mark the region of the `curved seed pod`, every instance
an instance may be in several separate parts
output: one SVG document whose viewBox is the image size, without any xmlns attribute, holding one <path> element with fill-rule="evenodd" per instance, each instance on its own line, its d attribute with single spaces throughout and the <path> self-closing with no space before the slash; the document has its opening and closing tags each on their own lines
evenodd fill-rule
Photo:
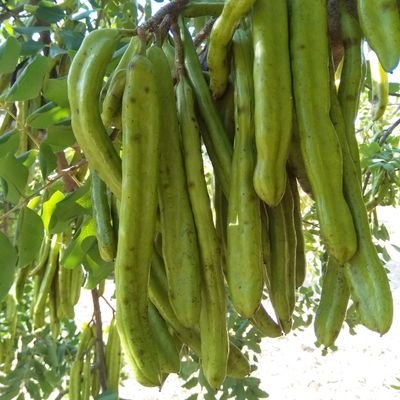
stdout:
<svg viewBox="0 0 400 400">
<path fill-rule="evenodd" d="M 357 239 L 353 219 L 343 193 L 343 167 L 342 150 L 334 127 L 329 116 L 330 106 L 329 56 L 328 51 L 327 24 L 327 4 L 325 0 L 319 0 L 305 3 L 299 0 L 290 0 L 290 21 L 291 41 L 290 45 L 292 66 L 294 95 L 299 132 L 300 145 L 308 178 L 310 182 L 320 224 L 322 238 L 330 255 L 334 257 L 339 263 L 343 263 L 351 258 L 357 250 Z"/>
<path fill-rule="evenodd" d="M 344 272 L 344 266 L 338 264 L 334 259 L 330 257 L 326 266 L 326 270 L 323 276 L 323 281 L 320 299 L 316 313 L 314 323 L 314 328 L 316 336 L 319 342 L 326 347 L 332 346 L 339 334 L 346 315 L 347 306 L 349 301 L 350 295 Z"/>
<path fill-rule="evenodd" d="M 373 121 L 377 121 L 383 116 L 389 101 L 389 85 L 388 76 L 387 72 L 383 69 L 375 53 L 371 51 L 369 54 L 369 65 L 371 77 L 371 95 L 372 101 L 371 116 Z"/>
<path fill-rule="evenodd" d="M 278 337 L 282 335 L 282 331 L 280 327 L 272 318 L 262 304 L 260 306 L 254 314 L 250 319 L 250 323 L 258 330 L 263 337 Z"/>
<path fill-rule="evenodd" d="M 235 116 L 236 130 L 231 177 L 231 184 L 228 205 L 227 243 L 226 262 L 226 277 L 232 303 L 237 312 L 246 318 L 252 316 L 260 305 L 264 283 L 263 277 L 260 202 L 253 185 L 253 175 L 255 163 L 254 146 L 253 92 L 251 43 L 249 35 L 239 28 L 234 35 L 233 45 L 235 78 Z"/>
<path fill-rule="evenodd" d="M 289 154 L 292 132 L 292 114 L 293 110 L 291 74 L 289 48 L 288 10 L 286 1 L 264 0 L 257 0 L 253 8 L 252 23 L 254 58 L 253 74 L 255 85 L 254 97 L 255 101 L 254 115 L 255 121 L 255 133 L 257 149 L 257 161 L 254 173 L 254 186 L 257 193 L 262 200 L 272 207 L 276 206 L 280 201 L 285 191 L 286 183 L 286 165 Z"/>
<path fill-rule="evenodd" d="M 331 118 L 335 125 L 343 152 L 344 184 L 344 192 L 353 217 L 358 239 L 358 248 L 354 256 L 346 263 L 344 272 L 350 289 L 350 293 L 361 321 L 366 327 L 383 335 L 388 331 L 392 323 L 393 315 L 393 300 L 386 271 L 380 260 L 373 242 L 370 230 L 369 223 L 361 187 L 359 183 L 359 173 L 352 159 L 346 138 L 344 121 L 338 101 L 335 86 L 331 80 Z"/>
<path fill-rule="evenodd" d="M 357 0 L 357 8 L 358 16 L 362 30 L 370 46 L 376 53 L 384 69 L 388 72 L 392 72 L 399 62 L 400 54 L 400 18 L 396 0 Z"/>
<path fill-rule="evenodd" d="M 110 127 L 113 123 L 116 127 L 121 128 L 120 123 L 122 100 L 123 93 L 126 81 L 126 70 L 133 55 L 138 52 L 140 43 L 138 37 L 132 37 L 126 49 L 112 75 L 107 82 L 108 87 L 102 104 L 101 118 L 105 127 Z"/>
<path fill-rule="evenodd" d="M 116 196 L 121 198 L 121 182 L 122 178 L 121 167 L 121 160 L 108 135 L 101 119 L 98 103 L 106 67 L 121 36 L 120 31 L 113 29 L 99 29 L 92 32 L 86 36 L 72 62 L 68 76 L 68 94 L 71 110 L 71 122 L 75 137 L 90 165 Z"/>
<path fill-rule="evenodd" d="M 225 92 L 228 82 L 230 65 L 229 64 L 228 55 L 229 45 L 234 33 L 236 26 L 248 12 L 256 0 L 227 0 L 224 4 L 221 14 L 217 19 L 214 24 L 210 34 L 207 59 L 210 76 L 210 88 L 214 98 L 218 98 Z"/>
</svg>

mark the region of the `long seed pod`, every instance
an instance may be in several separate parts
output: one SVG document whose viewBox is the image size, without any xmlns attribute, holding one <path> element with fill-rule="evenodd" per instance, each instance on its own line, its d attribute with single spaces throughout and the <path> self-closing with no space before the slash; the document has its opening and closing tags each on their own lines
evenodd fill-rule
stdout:
<svg viewBox="0 0 400 400">
<path fill-rule="evenodd" d="M 232 146 L 223 125 L 217 109 L 209 91 L 208 86 L 204 78 L 199 60 L 189 32 L 184 24 L 180 24 L 181 33 L 184 53 L 184 63 L 196 100 L 199 110 L 210 139 L 206 142 L 207 150 L 210 155 L 215 173 L 222 187 L 225 197 L 229 196 L 230 175 L 232 159 Z"/>
<path fill-rule="evenodd" d="M 81 400 L 82 379 L 83 361 L 84 356 L 90 347 L 91 343 L 90 343 L 93 338 L 93 331 L 90 325 L 86 324 L 82 329 L 79 339 L 79 343 L 76 355 L 74 360 L 71 366 L 69 377 L 69 390 L 68 395 L 71 400 Z"/>
<path fill-rule="evenodd" d="M 102 29 L 92 31 L 84 40 L 73 60 L 68 75 L 68 94 L 71 110 L 71 122 L 73 131 L 78 143 L 90 165 L 116 196 L 121 198 L 121 160 L 113 145 L 111 140 L 106 131 L 101 118 L 98 102 L 107 64 L 110 60 L 112 55 L 121 36 L 120 31 L 113 29 Z"/>
<path fill-rule="evenodd" d="M 289 183 L 293 199 L 294 208 L 293 211 L 294 224 L 296 236 L 296 288 L 299 288 L 304 282 L 306 275 L 307 266 L 303 230 L 301 210 L 300 197 L 298 189 L 297 180 L 292 176 L 288 175 Z"/>
<path fill-rule="evenodd" d="M 177 87 L 177 93 L 178 113 L 181 127 L 185 166 L 190 198 L 198 237 L 203 269 L 202 305 L 200 319 L 201 351 L 201 361 L 204 374 L 209 384 L 215 389 L 219 387 L 225 379 L 228 354 L 228 339 L 226 321 L 226 308 L 223 273 L 220 258 L 219 245 L 210 207 L 210 201 L 207 190 L 204 174 L 199 131 L 194 110 L 194 100 L 192 90 L 186 78 L 181 74 Z"/>
<path fill-rule="evenodd" d="M 260 202 L 253 185 L 253 175 L 255 163 L 254 142 L 253 95 L 251 39 L 245 31 L 240 29 L 235 32 L 233 43 L 235 82 L 235 117 L 236 129 L 231 178 L 231 184 L 228 207 L 226 270 L 226 276 L 232 303 L 237 312 L 246 318 L 252 316 L 259 306 L 261 301 L 264 282 L 263 276 Z"/>
<path fill-rule="evenodd" d="M 383 335 L 388 331 L 392 323 L 393 315 L 393 300 L 387 275 L 372 240 L 367 213 L 359 180 L 359 174 L 352 158 L 346 138 L 344 121 L 333 82 L 331 79 L 331 110 L 330 114 L 337 131 L 343 154 L 344 182 L 344 192 L 353 217 L 358 239 L 358 248 L 355 254 L 345 265 L 345 275 L 350 289 L 350 293 L 361 321 L 366 327 Z"/>
<path fill-rule="evenodd" d="M 135 55 L 128 68 L 126 85 L 123 98 L 122 113 L 123 128 L 122 191 L 117 252 L 115 267 L 117 324 L 122 346 L 135 373 L 141 371 L 136 375 L 143 375 L 150 384 L 158 387 L 161 383 L 161 375 L 152 332 L 148 320 L 148 283 L 155 231 L 157 204 L 158 150 L 160 125 L 159 106 L 156 77 L 152 64 L 147 58 L 141 55 Z"/>
<path fill-rule="evenodd" d="M 159 200 L 163 257 L 165 261 L 168 282 L 170 302 L 179 320 L 187 327 L 195 326 L 199 322 L 201 303 L 201 268 L 197 237 L 186 180 L 177 113 L 175 95 L 168 61 L 162 49 L 156 45 L 147 50 L 147 55 L 152 62 L 158 80 L 161 116 L 160 149 L 158 196 Z"/>
<path fill-rule="evenodd" d="M 236 26 L 240 21 L 249 11 L 253 5 L 255 0 L 227 0 L 224 4 L 221 14 L 214 23 L 210 34 L 207 59 L 210 77 L 210 89 L 214 98 L 220 97 L 225 91 L 228 83 L 230 64 L 228 55 L 229 49 L 229 45 L 233 36 Z"/>
<path fill-rule="evenodd" d="M 107 387 L 111 390 L 118 394 L 120 378 L 121 370 L 121 344 L 115 318 L 113 318 L 110 324 L 108 332 L 108 337 L 107 342 L 105 348 L 105 356 L 107 375 Z"/>
<path fill-rule="evenodd" d="M 293 108 L 292 83 L 290 63 L 288 17 L 287 1 L 263 0 L 257 0 L 254 6 L 252 16 L 252 23 L 254 58 L 253 70 L 255 86 L 254 98 L 255 102 L 254 114 L 257 151 L 257 162 L 254 174 L 254 187 L 261 199 L 271 207 L 276 206 L 284 195 L 286 184 L 286 167 L 292 135 L 292 114 Z"/>
<path fill-rule="evenodd" d="M 338 262 L 343 263 L 351 258 L 357 249 L 357 239 L 351 213 L 343 194 L 343 170 L 342 151 L 336 133 L 329 116 L 330 108 L 330 94 L 327 13 L 327 4 L 325 0 L 319 0 L 305 3 L 299 0 L 290 0 L 290 8 L 291 54 L 294 95 L 299 132 L 300 145 L 308 178 L 310 182 L 320 224 L 321 234 L 329 252 Z"/>
<path fill-rule="evenodd" d="M 269 237 L 271 253 L 270 256 L 270 299 L 284 332 L 289 333 L 292 323 L 292 314 L 294 309 L 295 301 L 296 263 L 296 233 L 294 221 L 294 202 L 289 182 L 287 182 L 287 186 L 284 197 L 279 205 L 273 208 L 268 208 L 269 226 Z"/>
<path fill-rule="evenodd" d="M 100 178 L 95 171 L 92 171 L 91 176 L 91 190 L 92 200 L 93 216 L 95 220 L 97 243 L 100 255 L 104 261 L 113 261 L 116 254 L 116 239 L 114 235 L 114 230 L 111 221 L 111 213 L 108 194 L 106 185 Z"/>
<path fill-rule="evenodd" d="M 42 280 L 41 281 L 39 292 L 36 299 L 33 310 L 33 325 L 37 328 L 43 326 L 44 322 L 44 315 L 43 311 L 45 306 L 48 295 L 50 291 L 51 285 L 57 269 L 61 239 L 59 233 L 52 236 L 50 248 L 49 257 Z"/>
<path fill-rule="evenodd" d="M 355 121 L 358 111 L 359 99 L 362 83 L 364 73 L 363 72 L 364 58 L 362 54 L 362 33 L 358 21 L 349 12 L 345 4 L 345 0 L 339 0 L 341 30 L 344 48 L 344 57 L 342 70 L 340 76 L 340 82 L 338 90 L 338 95 L 345 123 L 347 140 L 353 161 L 361 174 L 358 144 L 355 131 Z"/>
</svg>

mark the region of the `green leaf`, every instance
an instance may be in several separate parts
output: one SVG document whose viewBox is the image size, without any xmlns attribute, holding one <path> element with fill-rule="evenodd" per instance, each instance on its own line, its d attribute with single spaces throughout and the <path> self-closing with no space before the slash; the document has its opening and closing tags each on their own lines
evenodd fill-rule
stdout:
<svg viewBox="0 0 400 400">
<path fill-rule="evenodd" d="M 269 398 L 269 394 L 259 388 L 260 380 L 257 380 L 259 381 L 255 384 L 250 385 L 246 393 L 249 394 L 251 393 L 253 399 Z"/>
<path fill-rule="evenodd" d="M 19 33 L 25 35 L 31 36 L 36 33 L 40 33 L 50 31 L 50 27 L 46 26 L 23 26 L 19 27 L 14 27 L 13 30 L 17 33 Z"/>
<path fill-rule="evenodd" d="M 12 203 L 17 203 L 24 192 L 26 187 L 29 172 L 27 167 L 25 167 L 21 161 L 16 159 L 16 157 L 12 154 L 8 153 L 5 157 L 0 159 L 0 177 L 3 178 L 4 189 L 6 193 L 6 199 Z"/>
<path fill-rule="evenodd" d="M 95 398 L 97 400 L 118 400 L 118 397 L 117 393 L 110 390 L 106 390 Z"/>
<path fill-rule="evenodd" d="M 48 200 L 43 203 L 42 210 L 42 219 L 44 226 L 45 230 L 49 233 L 49 227 L 50 221 L 57 204 L 65 198 L 64 194 L 60 191 L 55 191 Z"/>
<path fill-rule="evenodd" d="M 75 137 L 70 124 L 59 124 L 61 125 L 56 125 L 48 127 L 47 137 L 44 142 L 48 144 L 52 147 L 54 151 L 61 151 L 68 147 L 72 146 L 76 141 Z"/>
<path fill-rule="evenodd" d="M 391 94 L 399 92 L 400 88 L 400 83 L 394 82 L 389 82 L 389 93 Z"/>
<path fill-rule="evenodd" d="M 1 400 L 11 400 L 15 399 L 18 395 L 20 391 L 20 383 L 7 387 L 2 389 L 5 389 L 1 391 L 0 396 Z"/>
<path fill-rule="evenodd" d="M 22 268 L 31 263 L 35 259 L 39 252 L 44 236 L 44 228 L 42 220 L 39 215 L 28 207 L 23 207 L 19 215 L 17 234 L 15 243 L 18 250 L 18 268 Z"/>
<path fill-rule="evenodd" d="M 32 382 L 34 381 L 30 380 L 26 382 L 26 388 L 31 398 L 36 400 L 37 399 L 39 400 L 42 396 L 38 385 L 37 382 Z"/>
<path fill-rule="evenodd" d="M 19 138 L 20 132 L 16 129 L 14 129 L 0 136 L 0 158 L 5 157 L 8 153 L 13 154 L 15 154 L 18 149 L 19 145 Z"/>
<path fill-rule="evenodd" d="M 44 78 L 48 72 L 51 62 L 49 58 L 38 54 L 25 68 L 21 73 L 6 95 L 4 100 L 8 102 L 20 101 L 32 99 L 38 96 L 41 90 Z"/>
<path fill-rule="evenodd" d="M 198 393 L 197 395 L 196 393 L 191 395 L 187 398 L 185 399 L 187 400 L 197 400 L 198 398 Z"/>
<path fill-rule="evenodd" d="M 33 56 L 37 54 L 44 46 L 43 42 L 39 42 L 32 40 L 28 40 L 24 42 L 23 42 L 21 46 L 21 56 Z"/>
<path fill-rule="evenodd" d="M 16 157 L 17 160 L 22 163 L 22 165 L 29 169 L 33 164 L 36 160 L 38 155 L 38 151 L 37 149 L 33 149 L 28 151 L 27 151 L 17 156 Z"/>
<path fill-rule="evenodd" d="M 27 124 L 32 128 L 46 129 L 51 126 L 69 119 L 70 115 L 70 112 L 69 108 L 64 108 L 60 106 L 56 105 L 52 102 L 50 102 L 36 110 L 27 118 Z"/>
<path fill-rule="evenodd" d="M 66 76 L 54 79 L 48 79 L 45 84 L 43 88 L 43 95 L 48 101 L 52 101 L 58 105 L 62 107 L 67 107 L 69 106 L 67 86 L 67 78 Z"/>
<path fill-rule="evenodd" d="M 20 43 L 15 37 L 11 36 L 0 46 L 0 74 L 4 74 L 9 73 L 14 71 L 17 65 L 19 56 L 20 56 L 21 47 Z"/>
<path fill-rule="evenodd" d="M 186 382 L 181 386 L 187 389 L 191 389 L 198 385 L 198 381 L 197 377 L 193 377 Z"/>
<path fill-rule="evenodd" d="M 101 282 L 109 276 L 112 272 L 114 268 L 114 263 L 104 261 L 101 257 L 97 246 L 92 246 L 89 251 L 86 252 L 86 255 L 82 261 L 82 265 L 83 264 L 88 273 L 88 278 L 86 283 L 85 288 L 89 289 L 93 289 Z"/>
<path fill-rule="evenodd" d="M 38 8 L 36 9 L 35 16 L 40 20 L 50 23 L 55 23 L 63 19 L 65 15 L 64 11 L 61 7 L 57 6 L 50 2 L 46 1 L 40 1 Z"/>
<path fill-rule="evenodd" d="M 8 292 L 13 284 L 16 266 L 17 258 L 17 252 L 7 237 L 0 231 L 0 302 L 3 301 Z"/>
<path fill-rule="evenodd" d="M 87 215 L 91 216 L 92 212 L 91 205 L 91 200 L 90 183 L 88 180 L 84 185 L 72 193 L 67 195 L 64 200 L 61 201 L 57 204 L 49 224 L 49 229 L 51 233 L 61 233 L 69 227 L 70 222 L 78 217 Z"/>
<path fill-rule="evenodd" d="M 78 50 L 85 36 L 83 32 L 76 31 L 69 29 L 63 29 L 60 33 L 60 35 L 67 49 L 74 50 Z"/>
<path fill-rule="evenodd" d="M 60 261 L 60 262 L 65 268 L 69 268 L 71 269 L 75 268 L 80 264 L 81 264 L 86 255 L 87 251 L 96 244 L 96 233 L 95 222 L 92 217 L 88 217 L 84 222 L 81 227 L 77 234 L 75 235 L 66 248 Z"/>
<path fill-rule="evenodd" d="M 53 151 L 49 145 L 45 143 L 41 143 L 39 151 L 39 163 L 43 179 L 46 179 L 51 172 L 56 169 L 57 165 L 57 158 Z"/>
</svg>

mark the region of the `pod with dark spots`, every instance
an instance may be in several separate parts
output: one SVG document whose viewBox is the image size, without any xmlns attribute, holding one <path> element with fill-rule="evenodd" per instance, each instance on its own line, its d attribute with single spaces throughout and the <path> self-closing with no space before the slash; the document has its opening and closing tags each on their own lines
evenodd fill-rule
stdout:
<svg viewBox="0 0 400 400">
<path fill-rule="evenodd" d="M 102 122 L 98 102 L 107 65 L 121 37 L 120 31 L 113 29 L 102 29 L 93 31 L 86 36 L 72 62 L 68 75 L 68 95 L 71 111 L 71 124 L 75 137 L 89 164 L 117 197 L 121 198 L 121 183 L 122 179 L 121 160 Z"/>
<path fill-rule="evenodd" d="M 330 255 L 334 257 L 339 263 L 343 263 L 351 258 L 357 250 L 357 239 L 352 216 L 343 193 L 343 167 L 342 150 L 334 127 L 330 119 L 330 94 L 329 59 L 327 29 L 327 5 L 325 0 L 319 0 L 305 3 L 299 0 L 290 0 L 290 24 L 291 40 L 290 45 L 293 82 L 293 89 L 298 127 L 299 141 L 307 177 L 310 183 L 320 225 L 322 239 L 325 244 Z"/>
<path fill-rule="evenodd" d="M 158 87 L 152 63 L 144 56 L 135 54 L 127 69 L 127 78 L 122 103 L 122 115 L 123 127 L 122 186 L 117 253 L 115 263 L 116 303 L 116 320 L 122 346 L 130 364 L 138 379 L 147 381 L 149 385 L 158 386 L 162 383 L 162 372 L 159 365 L 157 350 L 154 345 L 154 337 L 148 320 L 148 284 L 155 232 L 157 209 L 158 160 L 160 123 Z"/>
</svg>

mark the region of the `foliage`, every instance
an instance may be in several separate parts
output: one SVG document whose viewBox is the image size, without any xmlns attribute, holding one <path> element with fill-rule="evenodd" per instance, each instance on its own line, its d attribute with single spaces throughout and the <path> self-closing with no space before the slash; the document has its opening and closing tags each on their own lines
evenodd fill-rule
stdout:
<svg viewBox="0 0 400 400">
<path fill-rule="evenodd" d="M 28 393 L 31 399 L 45 399 L 54 393 L 65 394 L 66 380 L 76 350 L 77 340 L 76 327 L 73 321 L 65 321 L 62 326 L 62 334 L 54 338 L 49 325 L 38 330 L 34 329 L 30 315 L 30 306 L 32 298 L 32 285 L 27 284 L 22 297 L 17 304 L 11 293 L 2 304 L 2 308 L 0 312 L 0 341 L 2 361 L 2 370 L 0 374 L 0 395 L 2 399 L 10 399 L 14 398 L 25 399 Z M 10 330 L 10 324 L 14 329 Z"/>
</svg>

